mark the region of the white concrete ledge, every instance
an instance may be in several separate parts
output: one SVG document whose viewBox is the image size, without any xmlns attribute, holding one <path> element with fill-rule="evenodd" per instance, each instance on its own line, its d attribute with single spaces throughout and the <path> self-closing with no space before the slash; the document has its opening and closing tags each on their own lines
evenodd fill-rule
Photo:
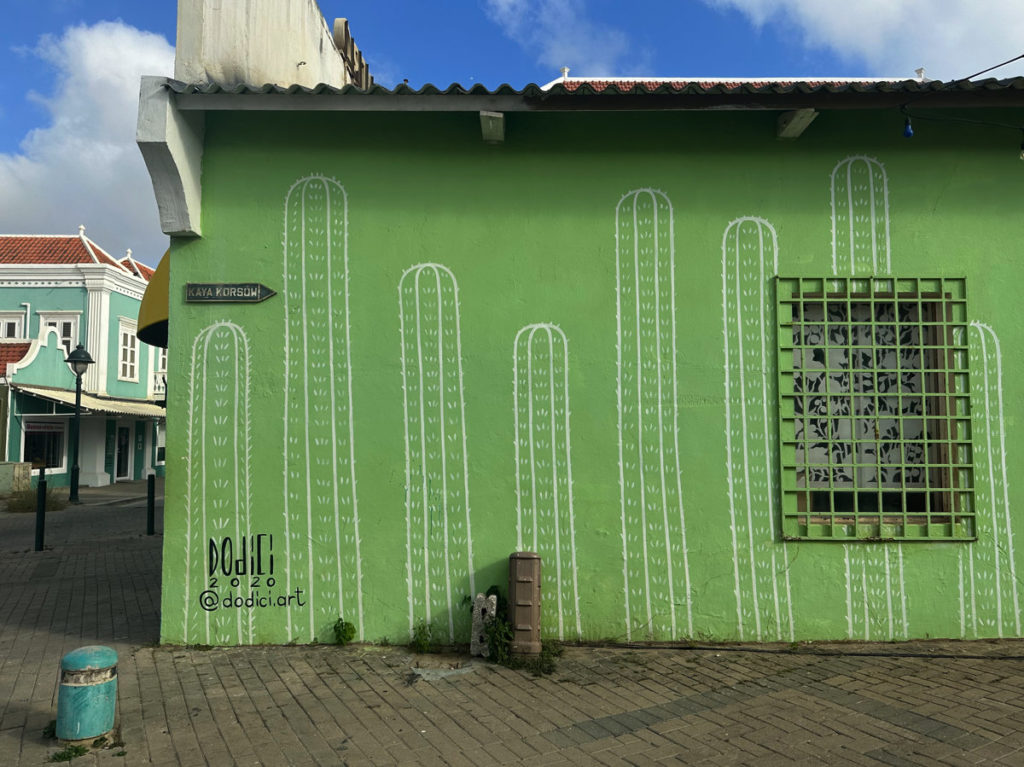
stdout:
<svg viewBox="0 0 1024 767">
<path fill-rule="evenodd" d="M 166 77 L 143 76 L 141 84 L 139 112 L 136 139 L 151 177 L 159 212 L 162 231 L 168 235 L 183 236 L 201 236 L 201 174 L 205 117 L 199 112 L 186 113 L 179 110 L 171 93 L 165 86 Z"/>
</svg>

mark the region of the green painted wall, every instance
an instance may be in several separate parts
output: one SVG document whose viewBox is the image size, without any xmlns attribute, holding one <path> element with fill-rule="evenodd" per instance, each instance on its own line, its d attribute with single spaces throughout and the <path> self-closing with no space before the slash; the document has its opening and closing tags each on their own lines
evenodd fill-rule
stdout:
<svg viewBox="0 0 1024 767">
<path fill-rule="evenodd" d="M 133 428 L 134 453 L 132 473 L 133 479 L 140 480 L 145 478 L 146 460 L 146 421 L 135 421 Z"/>
<path fill-rule="evenodd" d="M 0 288 L 0 305 L 8 312 L 18 311 L 24 314 L 24 308 L 20 302 L 28 301 L 30 305 L 30 326 L 26 337 L 30 339 L 38 338 L 40 321 L 38 312 L 57 311 L 80 311 L 79 324 L 79 338 L 84 340 L 87 323 L 87 293 L 81 288 L 44 288 L 32 286 L 32 287 Z"/>
<path fill-rule="evenodd" d="M 68 416 L 63 420 L 64 428 L 64 439 L 63 450 L 65 458 L 65 466 L 64 470 L 54 469 L 47 470 L 47 480 L 50 487 L 67 486 L 70 481 L 70 437 L 73 408 L 55 403 L 47 402 L 31 396 L 15 392 L 11 396 L 11 416 L 8 423 L 8 460 L 15 461 L 27 460 L 23 449 L 23 422 L 27 419 L 34 420 L 61 421 L 53 418 L 36 419 L 32 416 Z M 37 483 L 38 477 L 34 475 L 32 479 L 33 487 Z"/>
<path fill-rule="evenodd" d="M 109 352 L 108 356 L 107 391 L 110 396 L 145 398 L 149 374 L 148 347 L 137 340 L 137 381 L 119 381 L 120 358 L 119 318 L 124 317 L 133 320 L 137 318 L 140 302 L 136 299 L 112 292 L 110 296 L 109 322 L 107 328 Z"/>
<path fill-rule="evenodd" d="M 75 390 L 76 379 L 69 366 L 65 361 L 66 357 L 64 348 L 59 342 L 54 333 L 48 333 L 46 341 L 47 345 L 40 346 L 37 354 L 31 363 L 18 370 L 14 375 L 14 383 L 21 385 L 42 386 Z"/>
<path fill-rule="evenodd" d="M 403 641 L 416 621 L 430 619 L 439 637 L 467 640 L 465 596 L 505 582 L 508 553 L 535 547 L 544 557 L 544 634 L 566 638 L 799 640 L 1020 635 L 1018 487 L 1005 476 L 1023 448 L 1011 429 L 1024 415 L 1020 386 L 1024 321 L 1015 309 L 1024 227 L 1015 205 L 1024 185 L 1015 136 L 988 129 L 931 122 L 905 141 L 899 114 L 823 113 L 797 142 L 775 140 L 775 112 L 683 114 L 508 114 L 505 145 L 482 145 L 477 114 L 207 114 L 202 239 L 172 242 L 170 396 L 162 633 L 164 641 L 219 644 L 326 640 L 338 615 L 357 623 L 359 639 Z M 826 275 L 851 263 L 857 272 L 967 277 L 971 321 L 972 413 L 979 538 L 973 543 L 781 543 L 778 534 L 776 363 L 772 353 L 774 273 Z M 185 305 L 182 286 L 189 282 L 263 282 L 279 295 L 258 305 Z M 970 114 L 1018 124 L 1021 114 Z"/>
</svg>

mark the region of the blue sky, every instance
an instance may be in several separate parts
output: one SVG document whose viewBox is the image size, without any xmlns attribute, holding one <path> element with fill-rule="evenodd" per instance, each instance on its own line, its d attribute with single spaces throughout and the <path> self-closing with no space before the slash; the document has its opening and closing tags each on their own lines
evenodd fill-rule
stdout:
<svg viewBox="0 0 1024 767">
<path fill-rule="evenodd" d="M 389 87 L 406 78 L 411 85 L 485 85 L 543 83 L 558 77 L 560 66 L 570 66 L 572 75 L 751 76 L 912 76 L 915 67 L 925 66 L 929 77 L 952 80 L 1024 52 L 1024 14 L 1019 14 L 1019 0 L 586 0 L 402 0 L 353 3 L 349 0 L 321 0 L 320 8 L 328 20 L 345 15 L 377 81 Z M 92 237 L 117 255 L 130 246 L 139 259 L 154 265 L 165 247 L 144 166 L 133 140 L 139 74 L 171 74 L 177 9 L 174 0 L 32 0 L 7 4 L 0 40 L 0 174 L 0 232 L 72 233 L 83 223 Z M 994 74 L 1005 76 L 1024 73 L 1020 62 Z"/>
</svg>

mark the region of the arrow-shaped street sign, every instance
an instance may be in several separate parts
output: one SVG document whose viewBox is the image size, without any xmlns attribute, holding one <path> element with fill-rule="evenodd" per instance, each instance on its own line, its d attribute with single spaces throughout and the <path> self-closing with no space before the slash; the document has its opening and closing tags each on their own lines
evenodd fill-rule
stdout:
<svg viewBox="0 0 1024 767">
<path fill-rule="evenodd" d="M 259 303 L 275 295 L 275 291 L 260 283 L 185 283 L 185 302 L 192 303 L 214 302 L 219 303 Z"/>
</svg>

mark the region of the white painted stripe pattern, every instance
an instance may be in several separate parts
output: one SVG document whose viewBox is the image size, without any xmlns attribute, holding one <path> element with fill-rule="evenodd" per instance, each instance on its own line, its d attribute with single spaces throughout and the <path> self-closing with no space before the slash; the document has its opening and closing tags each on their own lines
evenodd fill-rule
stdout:
<svg viewBox="0 0 1024 767">
<path fill-rule="evenodd" d="M 834 167 L 830 177 L 832 224 L 832 265 L 834 275 L 856 275 L 882 274 L 891 272 L 888 183 L 885 167 L 876 159 L 861 154 L 845 158 Z"/>
<path fill-rule="evenodd" d="M 862 276 L 887 274 L 891 272 L 890 222 L 888 180 L 884 166 L 875 158 L 864 155 L 853 155 L 838 162 L 830 174 L 833 274 Z M 901 544 L 843 544 L 848 576 L 846 580 L 847 621 L 850 638 L 889 640 L 909 637 Z M 899 559 L 898 577 L 893 578 L 892 562 L 894 555 Z"/>
<path fill-rule="evenodd" d="M 723 355 L 724 359 L 728 498 L 732 531 L 734 591 L 737 605 L 737 627 L 739 638 L 794 640 L 788 544 L 782 542 L 781 553 L 775 541 L 780 540 L 777 420 L 768 405 L 778 401 L 776 326 L 766 315 L 766 307 L 774 306 L 774 279 L 778 271 L 778 247 L 776 230 L 768 221 L 755 217 L 741 217 L 728 223 L 722 238 Z"/>
<path fill-rule="evenodd" d="M 232 536 L 236 542 L 249 532 L 252 497 L 251 479 L 250 358 L 248 338 L 239 325 L 224 321 L 206 326 L 194 339 L 190 360 L 186 466 L 186 532 L 183 642 L 196 641 L 191 629 L 202 624 L 204 643 L 222 645 L 252 642 L 254 638 L 254 619 L 251 612 L 243 619 L 243 610 L 209 612 L 204 610 L 201 621 L 192 599 L 192 581 L 196 579 L 201 590 L 212 589 L 221 599 L 229 590 L 247 596 L 251 593 L 249 582 L 232 588 L 225 577 L 215 587 L 210 583 L 207 541 Z M 196 575 L 192 571 L 192 550 L 202 552 L 203 570 Z M 200 524 L 193 528 L 197 516 Z"/>
<path fill-rule="evenodd" d="M 1001 350 L 998 336 L 989 325 L 975 321 L 970 323 L 971 342 L 969 348 L 972 373 L 972 416 L 977 542 L 959 557 L 960 580 L 969 579 L 970 601 L 960 600 L 960 630 L 963 637 L 1021 636 L 1021 614 L 1017 580 L 1013 528 L 1009 500 L 1004 418 Z"/>
<path fill-rule="evenodd" d="M 568 340 L 561 328 L 548 322 L 526 325 L 517 332 L 513 346 L 513 388 L 517 508 L 517 539 L 519 551 L 528 546 L 542 557 L 546 573 L 543 579 L 542 632 L 562 640 L 566 638 L 566 624 L 574 638 L 582 637 L 576 558 L 570 429 Z"/>
<path fill-rule="evenodd" d="M 284 259 L 285 365 L 284 502 L 286 585 L 289 594 L 301 587 L 306 595 L 306 607 L 289 607 L 286 620 L 289 638 L 308 641 L 329 635 L 330 628 L 340 615 L 357 626 L 357 637 L 364 638 L 359 520 L 356 488 L 349 304 L 347 193 L 338 181 L 316 174 L 297 179 L 285 197 Z M 292 624 L 301 615 L 301 625 Z"/>
<path fill-rule="evenodd" d="M 442 264 L 426 263 L 411 267 L 403 273 L 398 286 L 402 378 L 404 401 L 407 572 L 410 634 L 416 619 L 426 620 L 437 631 L 443 627 L 450 641 L 466 641 L 470 622 L 469 611 L 457 607 L 466 594 L 475 595 L 470 514 L 464 386 L 458 288 L 454 274 Z"/>
<path fill-rule="evenodd" d="M 678 353 L 673 209 L 669 200 L 661 191 L 646 188 L 629 191 L 616 205 L 616 259 L 617 387 L 622 535 L 627 640 L 636 632 L 644 638 L 677 638 L 683 630 L 690 637 L 693 632 L 692 601 L 679 449 L 678 400 Z M 677 611 L 684 606 L 685 622 L 681 627 Z"/>
</svg>

